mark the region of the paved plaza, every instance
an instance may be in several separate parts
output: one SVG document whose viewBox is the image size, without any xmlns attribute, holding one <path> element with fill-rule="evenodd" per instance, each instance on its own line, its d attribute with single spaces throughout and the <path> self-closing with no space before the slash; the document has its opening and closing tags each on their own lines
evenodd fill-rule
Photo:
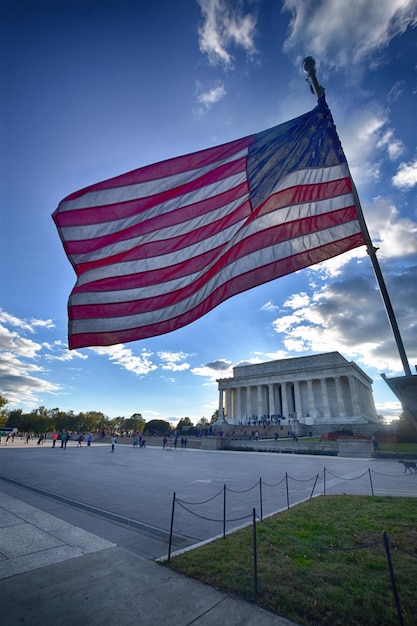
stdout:
<svg viewBox="0 0 417 626">
<path fill-rule="evenodd" d="M 97 443 L 79 448 L 70 440 L 67 449 L 52 448 L 50 440 L 41 446 L 16 439 L 13 444 L 0 446 L 0 594 L 8 600 L 3 603 L 2 616 L 8 626 L 24 622 L 46 626 L 53 624 L 74 624 L 78 619 L 87 624 L 165 624 L 184 625 L 246 624 L 288 626 L 288 621 L 167 570 L 153 561 L 167 556 L 172 519 L 172 553 L 195 545 L 251 522 L 253 508 L 263 517 L 316 495 L 349 493 L 416 497 L 417 493 L 417 475 L 409 473 L 395 460 L 360 459 L 273 453 L 213 451 L 190 449 L 163 450 L 159 447 L 136 448 L 127 444 L 117 444 L 113 453 L 109 444 Z M 224 506 L 226 511 L 225 527 L 223 517 Z"/>
<path fill-rule="evenodd" d="M 174 492 L 176 500 L 174 515 L 172 551 L 176 551 L 223 533 L 224 490 L 226 485 L 226 532 L 250 522 L 254 507 L 258 516 L 266 516 L 315 495 L 348 493 L 403 496 L 417 496 L 417 475 L 404 473 L 404 467 L 394 460 L 388 460 L 248 452 L 208 451 L 181 448 L 168 450 L 150 446 L 142 450 L 127 444 L 117 444 L 113 454 L 110 445 L 95 443 L 90 447 L 76 448 L 76 442 L 70 441 L 66 450 L 52 447 L 49 441 L 39 447 L 34 440 L 28 446 L 16 438 L 14 443 L 0 449 L 0 490 L 59 518 L 149 559 L 161 558 L 168 553 L 169 538 Z"/>
</svg>

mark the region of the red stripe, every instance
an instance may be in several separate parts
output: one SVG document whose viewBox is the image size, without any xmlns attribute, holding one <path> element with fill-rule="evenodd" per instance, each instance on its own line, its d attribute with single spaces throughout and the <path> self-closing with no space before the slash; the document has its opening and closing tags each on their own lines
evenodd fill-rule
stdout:
<svg viewBox="0 0 417 626">
<path fill-rule="evenodd" d="M 348 177 L 338 181 L 309 185 L 298 186 L 278 192 L 268 199 L 257 211 L 254 217 L 291 205 L 324 200 L 351 192 L 351 181 Z M 101 238 L 79 242 L 72 242 L 66 243 L 67 254 L 72 254 L 86 252 L 97 249 L 103 245 L 107 245 L 136 236 L 144 232 L 154 232 L 158 227 L 158 220 L 167 220 L 166 225 L 171 225 L 169 221 L 171 213 L 166 216 L 159 216 L 153 219 L 116 234 Z M 132 253 L 124 252 L 114 256 L 107 256 L 100 260 L 78 265 L 77 270 L 78 275 L 91 268 L 104 266 L 123 261 L 143 258 L 167 253 L 171 250 L 179 250 L 175 237 L 170 240 L 165 240 L 152 244 L 146 244 L 143 250 L 137 245 Z M 220 197 L 226 202 L 231 201 L 237 196 L 238 192 L 246 191 L 246 185 L 237 188 L 210 200 L 185 208 L 193 214 L 203 214 L 208 207 L 212 210 L 221 206 Z M 182 238 L 181 248 L 204 239 L 204 229 L 195 229 L 197 230 Z M 184 215 L 184 209 L 172 212 L 172 221 L 179 224 Z M 215 235 L 215 231 L 210 225 L 207 229 L 208 236 Z"/>
<path fill-rule="evenodd" d="M 205 253 L 173 265 L 143 272 L 111 277 L 79 285 L 73 289 L 73 293 L 92 292 L 107 292 L 148 286 L 179 278 L 205 270 L 214 262 L 217 256 L 221 259 L 224 245 L 221 245 Z M 237 243 L 228 253 L 230 260 L 235 260 L 251 251 L 259 249 L 259 241 L 264 248 L 267 240 L 271 243 L 283 241 L 294 232 L 294 236 L 303 232 L 308 232 L 308 227 L 314 223 L 307 221 L 304 226 L 297 226 L 307 219 L 313 220 L 316 216 L 310 218 L 303 218 L 292 223 L 280 224 L 274 227 L 268 237 L 268 231 L 253 234 L 245 240 Z M 315 220 L 316 230 L 322 230 L 338 223 L 343 223 L 343 218 L 350 220 L 355 218 L 355 210 L 351 207 L 337 212 L 322 215 L 320 220 Z"/>
<path fill-rule="evenodd" d="M 322 183 L 306 184 L 302 184 L 292 187 L 287 188 L 272 195 L 267 198 L 263 205 L 258 208 L 259 214 L 264 214 L 278 209 L 306 203 L 329 199 L 348 194 L 352 192 L 352 183 L 350 177 Z"/>
<path fill-rule="evenodd" d="M 87 254 L 121 241 L 128 241 L 133 238 L 146 235 L 152 233 L 154 239 L 158 238 L 158 231 L 162 228 L 171 228 L 175 233 L 176 228 L 188 220 L 206 215 L 221 208 L 225 205 L 231 203 L 248 194 L 248 188 L 246 182 L 226 192 L 186 207 L 177 209 L 142 222 L 124 230 L 94 239 L 79 241 L 72 241 L 67 244 L 68 250 L 73 254 Z M 100 262 L 105 266 L 114 262 L 111 256 L 107 256 Z M 135 244 L 135 249 L 140 247 Z"/>
<path fill-rule="evenodd" d="M 182 327 L 196 320 L 232 296 L 247 290 L 253 287 L 312 265 L 364 244 L 362 233 L 358 233 L 350 237 L 334 242 L 313 250 L 307 251 L 256 269 L 235 278 L 220 287 L 205 300 L 193 309 L 169 320 L 139 328 L 100 333 L 88 333 L 72 334 L 71 321 L 69 331 L 69 345 L 70 349 L 78 348 L 95 345 L 109 345 L 142 339 L 167 333 Z"/>
<path fill-rule="evenodd" d="M 78 265 L 80 275 L 89 270 L 121 262 L 137 261 L 162 255 L 173 254 L 176 252 L 194 245 L 220 233 L 225 229 L 241 222 L 247 217 L 250 210 L 250 205 L 246 200 L 237 210 L 221 219 L 177 237 L 149 243 L 134 247 L 132 250 L 92 262 Z M 191 258 L 186 261 L 187 265 L 191 260 Z M 171 267 L 167 261 L 166 267 Z"/>
<path fill-rule="evenodd" d="M 195 257 L 186 262 L 178 263 L 174 265 L 124 276 L 117 276 L 104 279 L 81 285 L 75 286 L 71 293 L 96 293 L 114 291 L 144 287 L 171 280 L 174 275 L 176 279 L 196 273 L 203 270 L 213 262 L 221 252 L 223 244 L 213 249 Z"/>
<path fill-rule="evenodd" d="M 62 228 L 100 224 L 134 216 L 157 205 L 162 204 L 184 194 L 201 189 L 208 185 L 222 180 L 245 171 L 246 167 L 246 158 L 244 157 L 219 166 L 193 180 L 150 196 L 134 198 L 120 203 L 105 204 L 83 209 L 65 210 L 65 206 L 53 216 L 56 224 Z"/>
<path fill-rule="evenodd" d="M 193 153 L 159 162 L 155 164 L 151 164 L 129 172 L 86 187 L 71 194 L 63 199 L 55 212 L 53 218 L 60 211 L 60 207 L 66 202 L 77 199 L 90 192 L 116 188 L 153 180 L 157 180 L 182 173 L 182 172 L 200 168 L 220 160 L 228 158 L 251 145 L 257 136 L 252 135 L 241 139 Z"/>
<path fill-rule="evenodd" d="M 180 302 L 198 292 L 216 275 L 229 265 L 238 259 L 264 248 L 308 234 L 319 232 L 338 225 L 343 224 L 356 218 L 356 211 L 354 206 L 331 213 L 296 221 L 289 224 L 280 225 L 253 235 L 238 243 L 225 254 L 198 279 L 185 287 L 168 293 L 139 300 L 113 303 L 82 305 L 70 305 L 71 317 L 77 319 L 102 318 L 124 316 L 160 310 Z M 155 276 L 153 282 L 148 284 L 158 284 L 162 282 L 159 276 Z M 170 280 L 177 277 L 170 275 Z"/>
<path fill-rule="evenodd" d="M 71 241 L 67 242 L 68 250 L 73 254 L 84 254 L 101 248 L 119 241 L 128 240 L 132 238 L 150 233 L 155 233 L 163 228 L 174 227 L 199 216 L 206 215 L 232 202 L 248 193 L 248 188 L 246 180 L 245 182 L 225 192 L 204 200 L 164 213 L 163 212 L 153 217 L 127 228 L 102 237 L 78 241 Z"/>
</svg>

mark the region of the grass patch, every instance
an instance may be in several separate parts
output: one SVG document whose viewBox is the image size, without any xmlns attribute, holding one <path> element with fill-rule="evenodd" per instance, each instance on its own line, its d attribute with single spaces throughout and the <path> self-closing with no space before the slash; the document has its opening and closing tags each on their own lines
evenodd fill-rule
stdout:
<svg viewBox="0 0 417 626">
<path fill-rule="evenodd" d="M 380 451 L 385 452 L 392 452 L 396 454 L 400 457 L 403 455 L 405 456 L 410 455 L 417 455 L 417 443 L 388 443 L 380 442 L 379 447 Z"/>
<path fill-rule="evenodd" d="M 417 532 L 416 527 L 417 499 L 410 498 L 359 496 L 321 496 L 256 524 L 258 573 L 258 595 L 254 595 L 253 544 L 253 526 L 234 533 L 207 545 L 178 556 L 165 563 L 167 567 L 251 602 L 269 611 L 306 626 L 345 626 L 349 624 L 372 626 L 391 626 L 398 623 L 381 532 L 386 531 L 391 544 L 391 553 L 404 622 L 405 626 L 414 624 L 417 613 L 417 595 L 414 590 L 417 573 Z"/>
</svg>

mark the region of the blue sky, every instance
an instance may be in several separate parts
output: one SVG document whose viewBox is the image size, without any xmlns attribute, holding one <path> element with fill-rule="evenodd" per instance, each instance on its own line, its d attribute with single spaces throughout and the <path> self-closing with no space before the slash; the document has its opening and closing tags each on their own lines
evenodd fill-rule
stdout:
<svg viewBox="0 0 417 626">
<path fill-rule="evenodd" d="M 66 302 L 76 279 L 50 216 L 62 198 L 75 190 L 144 165 L 236 139 L 284 122 L 313 108 L 317 104 L 306 83 L 301 64 L 304 56 L 313 55 L 360 197 L 368 228 L 375 245 L 412 370 L 417 362 L 417 123 L 416 118 L 417 0 L 359 0 L 353 4 L 336 0 L 151 0 L 2 0 L 0 11 L 1 116 L 0 239 L 0 393 L 10 401 L 8 407 L 29 411 L 40 406 L 77 411 L 99 410 L 111 418 L 140 412 L 147 419 L 210 418 L 219 403 L 216 379 L 230 376 L 235 365 L 337 350 L 364 369 L 373 379 L 377 411 L 389 419 L 399 413 L 399 404 L 379 375 L 402 375 L 401 363 L 365 247 L 359 248 L 327 262 L 271 282 L 234 297 L 188 327 L 159 337 L 106 348 L 68 350 Z"/>
</svg>

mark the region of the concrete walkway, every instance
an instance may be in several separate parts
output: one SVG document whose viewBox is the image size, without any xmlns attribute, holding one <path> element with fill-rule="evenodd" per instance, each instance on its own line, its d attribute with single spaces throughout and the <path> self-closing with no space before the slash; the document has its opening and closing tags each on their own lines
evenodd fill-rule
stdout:
<svg viewBox="0 0 417 626">
<path fill-rule="evenodd" d="M 117 546 L 108 541 L 39 510 L 4 493 L 0 493 L 0 594 L 1 598 L 0 623 L 9 626 L 27 624 L 43 626 L 85 624 L 89 626 L 126 626 L 132 624 L 144 626 L 185 625 L 215 626 L 222 625 L 291 626 L 290 622 L 243 601 L 236 600 L 212 588 L 175 573 L 164 567 Z"/>
</svg>

